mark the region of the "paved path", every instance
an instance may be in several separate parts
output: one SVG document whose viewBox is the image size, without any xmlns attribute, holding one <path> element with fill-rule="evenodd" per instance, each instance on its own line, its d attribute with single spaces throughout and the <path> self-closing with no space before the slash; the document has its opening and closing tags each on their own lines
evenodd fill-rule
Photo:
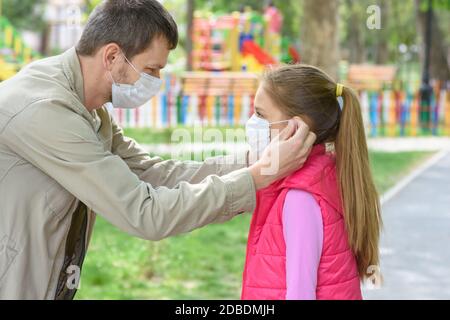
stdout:
<svg viewBox="0 0 450 320">
<path fill-rule="evenodd" d="M 379 290 L 364 290 L 364 299 L 450 299 L 450 153 L 441 153 L 442 157 L 434 164 L 421 173 L 401 190 L 383 204 L 384 231 L 381 242 L 381 270 L 383 274 L 385 285 Z"/>
</svg>

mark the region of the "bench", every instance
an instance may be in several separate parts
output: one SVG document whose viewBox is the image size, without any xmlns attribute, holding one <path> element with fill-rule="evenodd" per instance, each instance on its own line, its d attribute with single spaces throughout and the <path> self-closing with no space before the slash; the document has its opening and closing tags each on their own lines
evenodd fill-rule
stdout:
<svg viewBox="0 0 450 320">
<path fill-rule="evenodd" d="M 345 84 L 356 90 L 360 90 L 377 91 L 381 90 L 387 87 L 392 87 L 396 76 L 397 70 L 395 66 L 375 65 L 350 65 L 348 73 L 348 78 Z"/>
<path fill-rule="evenodd" d="M 206 96 L 217 96 L 232 95 L 237 96 L 248 95 L 253 96 L 257 91 L 259 84 L 259 80 L 257 75 L 251 73 L 231 72 L 186 72 L 181 76 L 183 95 L 191 95 L 195 94 L 199 96 L 205 95 Z"/>
</svg>

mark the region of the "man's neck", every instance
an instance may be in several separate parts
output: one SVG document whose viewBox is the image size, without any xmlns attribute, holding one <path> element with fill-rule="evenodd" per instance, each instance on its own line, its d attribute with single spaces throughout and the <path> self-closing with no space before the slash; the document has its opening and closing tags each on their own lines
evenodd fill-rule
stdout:
<svg viewBox="0 0 450 320">
<path fill-rule="evenodd" d="M 105 84 L 104 74 L 103 70 L 98 66 L 102 65 L 96 61 L 95 57 L 88 57 L 79 55 L 79 58 L 83 77 L 84 89 L 84 97 L 85 99 L 84 104 L 86 108 L 89 112 L 100 108 L 109 101 L 108 96 L 110 96 L 110 89 L 108 93 L 108 88 Z"/>
</svg>

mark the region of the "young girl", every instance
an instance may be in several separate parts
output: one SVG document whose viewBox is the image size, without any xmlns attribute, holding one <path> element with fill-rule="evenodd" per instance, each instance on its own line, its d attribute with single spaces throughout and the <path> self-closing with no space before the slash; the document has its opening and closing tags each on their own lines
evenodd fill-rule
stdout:
<svg viewBox="0 0 450 320">
<path fill-rule="evenodd" d="M 354 91 L 335 82 L 319 69 L 304 65 L 287 65 L 267 72 L 255 97 L 255 114 L 247 124 L 248 132 L 265 126 L 272 138 L 285 127 L 287 119 L 301 117 L 317 136 L 316 144 L 303 168 L 286 178 L 257 193 L 257 203 L 250 229 L 243 280 L 242 299 L 258 300 L 263 299 L 362 299 L 360 282 L 371 275 L 373 268 L 379 264 L 378 244 L 381 222 L 379 198 L 370 171 L 367 145 L 359 101 Z"/>
</svg>

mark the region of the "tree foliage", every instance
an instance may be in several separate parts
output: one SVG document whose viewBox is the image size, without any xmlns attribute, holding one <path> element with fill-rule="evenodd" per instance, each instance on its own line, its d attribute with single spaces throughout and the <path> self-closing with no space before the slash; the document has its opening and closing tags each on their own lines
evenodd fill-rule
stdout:
<svg viewBox="0 0 450 320">
<path fill-rule="evenodd" d="M 42 31 L 45 25 L 44 20 L 44 16 L 46 0 L 2 0 L 2 14 L 17 28 L 21 30 L 27 30 Z"/>
</svg>

